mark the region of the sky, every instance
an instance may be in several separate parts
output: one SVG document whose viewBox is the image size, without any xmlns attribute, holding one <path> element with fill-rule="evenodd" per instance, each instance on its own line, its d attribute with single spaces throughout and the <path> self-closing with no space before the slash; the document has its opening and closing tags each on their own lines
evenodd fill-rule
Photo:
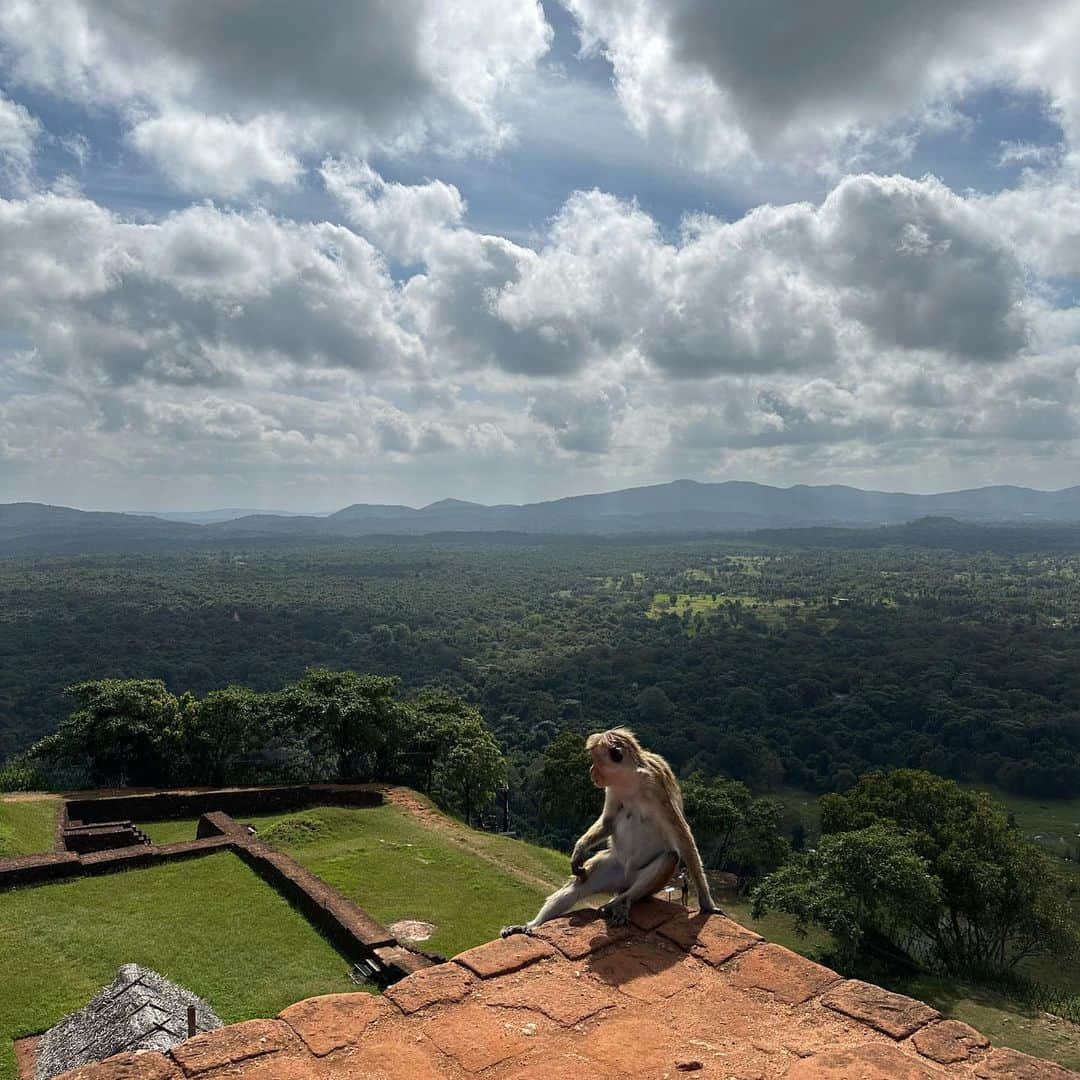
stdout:
<svg viewBox="0 0 1080 1080">
<path fill-rule="evenodd" d="M 1080 0 L 895 0 L 887 6 L 852 0 L 392 0 L 215 0 L 0 0 L 0 502 L 35 501 L 98 509 L 180 510 L 230 506 L 320 512 L 359 502 L 523 502 L 684 478 L 820 484 L 925 492 L 1007 483 L 1057 490 L 1080 479 Z"/>
</svg>

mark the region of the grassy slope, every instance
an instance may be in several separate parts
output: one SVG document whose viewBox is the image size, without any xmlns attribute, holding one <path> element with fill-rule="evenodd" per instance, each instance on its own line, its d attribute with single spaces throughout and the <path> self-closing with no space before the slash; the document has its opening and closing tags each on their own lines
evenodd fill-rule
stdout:
<svg viewBox="0 0 1080 1080">
<path fill-rule="evenodd" d="M 348 962 L 283 899 L 232 854 L 221 853 L 189 861 L 0 893 L 0 1080 L 15 1077 L 11 1038 L 48 1028 L 68 1012 L 81 1007 L 129 961 L 145 964 L 205 997 L 226 1022 L 273 1015 L 291 1003 L 307 996 L 357 989 L 347 978 Z"/>
<path fill-rule="evenodd" d="M 406 917 L 434 923 L 439 928 L 424 946 L 448 956 L 493 938 L 505 923 L 522 921 L 534 914 L 547 889 L 521 882 L 477 853 L 454 842 L 452 832 L 426 826 L 394 805 L 367 809 L 324 807 L 295 813 L 258 816 L 250 819 L 263 837 L 279 822 L 303 818 L 321 822 L 325 834 L 302 842 L 273 842 L 315 873 L 349 896 L 385 925 Z M 566 878 L 566 857 L 510 839 L 474 834 L 503 864 L 533 874 L 539 871 L 552 884 Z"/>
<path fill-rule="evenodd" d="M 37 799 L 14 801 L 0 801 L 0 858 L 52 851 L 57 814 L 59 809 L 59 798 L 50 796 L 43 796 Z"/>
</svg>

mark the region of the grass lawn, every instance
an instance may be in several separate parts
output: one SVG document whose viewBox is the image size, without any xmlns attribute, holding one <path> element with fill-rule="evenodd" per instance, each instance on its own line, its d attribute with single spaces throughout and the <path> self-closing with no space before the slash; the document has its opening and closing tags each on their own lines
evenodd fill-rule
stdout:
<svg viewBox="0 0 1080 1080">
<path fill-rule="evenodd" d="M 817 961 L 826 962 L 826 957 L 834 942 L 830 934 L 818 927 L 810 927 L 806 936 L 801 937 L 795 933 L 793 918 L 783 913 L 770 913 L 759 919 L 752 918 L 750 913 L 751 903 L 744 898 L 738 898 L 721 890 L 713 892 L 717 902 L 724 912 L 736 922 L 759 933 L 769 941 L 783 946 Z"/>
<path fill-rule="evenodd" d="M 291 813 L 249 817 L 262 839 L 268 840 L 362 906 L 384 925 L 406 918 L 430 922 L 438 928 L 424 946 L 449 957 L 496 936 L 503 925 L 532 917 L 551 885 L 567 878 L 567 857 L 508 838 L 471 833 L 468 843 L 482 846 L 502 864 L 536 876 L 550 884 L 524 884 L 476 852 L 455 842 L 450 832 L 425 826 L 400 808 L 386 805 L 374 808 L 322 807 Z"/>
<path fill-rule="evenodd" d="M 52 851 L 57 814 L 59 810 L 59 798 L 52 796 L 43 796 L 32 800 L 0 801 L 0 858 Z"/>
<path fill-rule="evenodd" d="M 1010 998 L 996 993 L 990 988 L 943 977 L 923 976 L 895 987 L 904 993 L 926 1001 L 937 1008 L 946 1016 L 966 1022 L 984 1033 L 996 1045 L 1004 1045 L 1038 1057 L 1056 1061 L 1073 1070 L 1080 1070 L 1080 1027 L 1058 1019 L 1048 1019 L 1046 1015 L 1034 1009 L 1026 1008 Z"/>
<path fill-rule="evenodd" d="M 1066 799 L 1039 799 L 1015 795 L 998 788 L 983 784 L 967 784 L 963 786 L 989 793 L 1007 813 L 1012 812 L 1020 829 L 1027 838 L 1039 844 L 1052 853 L 1061 856 L 1080 850 L 1080 798 Z"/>
<path fill-rule="evenodd" d="M 165 844 L 190 841 L 196 839 L 198 818 L 138 822 L 138 827 L 148 835 L 154 844 Z"/>
<path fill-rule="evenodd" d="M 0 893 L 0 1080 L 15 1078 L 12 1038 L 45 1030 L 70 1011 L 81 1007 L 129 961 L 144 964 L 206 998 L 226 1023 L 257 1017 L 271 1017 L 289 1004 L 309 996 L 357 989 L 347 978 L 348 962 L 292 907 L 233 854 L 224 852 L 197 859 Z"/>
</svg>

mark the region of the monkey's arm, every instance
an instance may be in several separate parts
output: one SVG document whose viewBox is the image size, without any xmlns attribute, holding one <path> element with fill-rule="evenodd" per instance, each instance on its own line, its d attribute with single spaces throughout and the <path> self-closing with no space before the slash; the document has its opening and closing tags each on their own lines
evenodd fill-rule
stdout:
<svg viewBox="0 0 1080 1080">
<path fill-rule="evenodd" d="M 614 819 L 613 815 L 609 815 L 606 806 L 604 812 L 599 817 L 576 842 L 571 859 L 571 869 L 574 876 L 582 877 L 584 873 L 583 864 L 590 849 L 611 833 Z"/>
<path fill-rule="evenodd" d="M 714 902 L 706 879 L 702 862 L 695 840 L 683 814 L 676 810 L 673 816 L 673 823 L 678 841 L 678 851 L 694 882 L 698 897 L 700 911 L 724 914 Z"/>
</svg>

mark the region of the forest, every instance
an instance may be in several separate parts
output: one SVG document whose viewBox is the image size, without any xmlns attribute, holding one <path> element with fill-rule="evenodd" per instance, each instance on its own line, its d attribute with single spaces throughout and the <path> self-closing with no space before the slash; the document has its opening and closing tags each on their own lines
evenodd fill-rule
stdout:
<svg viewBox="0 0 1080 1080">
<path fill-rule="evenodd" d="M 258 691 L 276 691 L 315 667 L 397 676 L 405 691 L 444 686 L 478 709 L 523 783 L 557 735 L 629 723 L 683 773 L 723 774 L 762 792 L 789 785 L 820 792 L 846 789 L 869 768 L 912 767 L 1025 795 L 1060 797 L 1080 795 L 1080 554 L 1056 551 L 966 550 L 927 546 L 819 547 L 731 538 L 541 538 L 507 535 L 382 539 L 179 552 L 13 557 L 0 561 L 0 761 L 52 732 L 73 707 L 64 688 L 92 678 L 161 679 L 170 693 L 203 695 L 236 684 Z"/>
</svg>

